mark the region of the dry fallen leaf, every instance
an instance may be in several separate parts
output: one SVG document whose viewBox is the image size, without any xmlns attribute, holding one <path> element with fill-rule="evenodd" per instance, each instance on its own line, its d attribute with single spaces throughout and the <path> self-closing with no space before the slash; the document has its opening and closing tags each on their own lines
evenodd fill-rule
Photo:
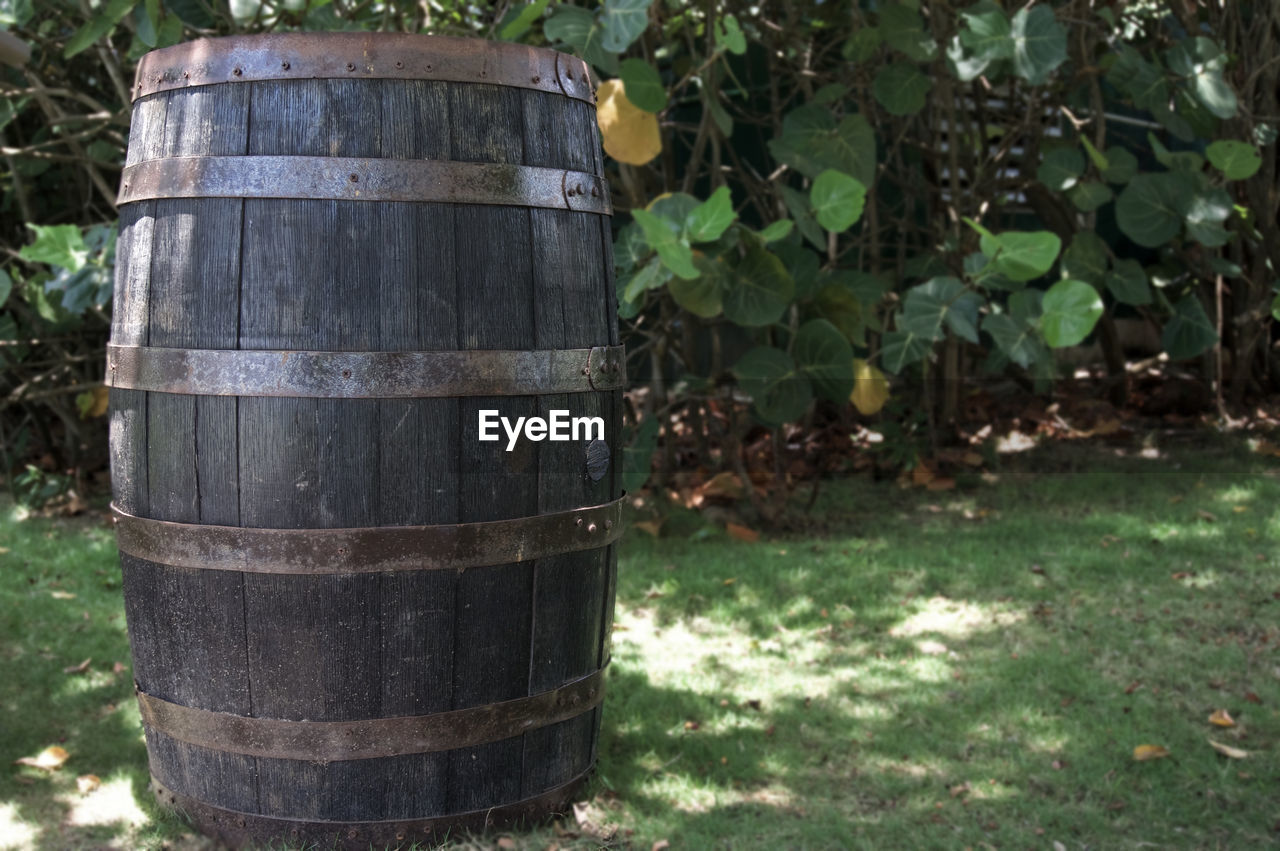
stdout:
<svg viewBox="0 0 1280 851">
<path fill-rule="evenodd" d="M 1260 440 L 1256 445 L 1254 450 L 1257 454 L 1270 455 L 1280 457 L 1280 447 L 1265 440 Z"/>
<path fill-rule="evenodd" d="M 927 489 L 933 491 L 950 490 L 956 488 L 956 479 L 948 477 L 943 477 L 930 480 L 926 485 Z"/>
<path fill-rule="evenodd" d="M 65 600 L 75 599 L 76 595 L 75 594 L 63 591 L 52 591 L 50 596 L 54 599 Z"/>
<path fill-rule="evenodd" d="M 695 494 L 709 498 L 719 497 L 737 500 L 745 497 L 746 491 L 741 480 L 736 473 L 725 471 L 713 476 L 695 490 Z"/>
<path fill-rule="evenodd" d="M 735 523 L 730 522 L 726 524 L 726 530 L 731 537 L 747 542 L 754 542 L 758 540 L 760 536 L 760 532 Z"/>
<path fill-rule="evenodd" d="M 77 789 L 82 794 L 87 794 L 99 788 L 101 784 L 100 778 L 97 775 L 89 774 L 77 776 L 76 781 Z"/>
<path fill-rule="evenodd" d="M 601 133 L 604 150 L 613 158 L 630 165 L 644 165 L 658 155 L 662 149 L 657 116 L 638 108 L 626 98 L 624 83 L 619 79 L 604 81 L 597 90 L 597 122 Z"/>
<path fill-rule="evenodd" d="M 497 847 L 501 849 L 513 849 L 517 848 L 517 844 L 515 840 L 509 837 L 500 837 L 497 841 Z"/>
<path fill-rule="evenodd" d="M 670 844 L 668 840 L 664 839 L 656 840 L 651 847 L 651 851 L 668 851 L 670 848 Z"/>
<path fill-rule="evenodd" d="M 1216 515 L 1202 509 L 1198 509 L 1196 513 L 1199 518 L 1209 522 L 1216 522 L 1217 519 Z"/>
<path fill-rule="evenodd" d="M 1208 740 L 1209 743 L 1215 750 L 1231 759 L 1244 759 L 1249 757 L 1249 752 L 1222 744 L 1212 740 Z"/>
<path fill-rule="evenodd" d="M 69 754 L 64 748 L 54 745 L 46 748 L 34 757 L 23 757 L 14 762 L 18 764 L 48 770 L 55 770 L 68 760 Z"/>
<path fill-rule="evenodd" d="M 1223 727 L 1232 727 L 1236 726 L 1236 722 L 1231 717 L 1226 709 L 1217 709 L 1208 718 L 1209 723 Z"/>
<path fill-rule="evenodd" d="M 660 533 L 662 523 L 659 521 L 639 521 L 631 523 L 631 527 L 644 532 L 654 537 L 658 537 Z"/>
<path fill-rule="evenodd" d="M 77 665 L 69 666 L 63 669 L 63 674 L 78 674 L 87 672 L 92 660 L 91 658 L 87 658 Z"/>
<path fill-rule="evenodd" d="M 1133 753 L 1133 759 L 1136 761 L 1146 761 L 1158 759 L 1169 756 L 1170 752 L 1162 746 L 1146 744 L 1135 747 Z"/>
<path fill-rule="evenodd" d="M 913 484 L 920 485 L 926 485 L 934 479 L 935 475 L 931 469 L 926 465 L 922 463 L 916 466 L 911 472 L 911 480 Z"/>
</svg>

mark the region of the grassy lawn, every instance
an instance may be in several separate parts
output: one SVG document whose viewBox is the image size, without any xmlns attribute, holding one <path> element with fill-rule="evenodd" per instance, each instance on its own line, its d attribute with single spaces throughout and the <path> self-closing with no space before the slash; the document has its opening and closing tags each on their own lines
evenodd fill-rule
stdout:
<svg viewBox="0 0 1280 851">
<path fill-rule="evenodd" d="M 1068 444 L 1005 458 L 996 472 L 939 493 L 856 479 L 825 486 L 813 516 L 822 533 L 738 542 L 709 527 L 677 540 L 630 533 L 621 560 L 618 614 L 598 777 L 578 820 L 516 837 L 515 847 L 595 847 L 750 848 L 1206 848 L 1271 847 L 1280 836 L 1280 459 L 1250 453 L 1242 443 L 1156 440 L 1142 453 Z M 16 519 L 12 509 L 0 508 L 0 755 L 0 848 L 197 848 L 203 844 L 149 801 L 111 531 L 98 521 Z M 55 743 L 67 749 L 70 759 L 56 772 L 9 764 Z M 1139 745 L 1162 745 L 1168 757 L 1135 762 Z M 93 772 L 102 786 L 82 795 L 75 778 Z M 1209 740 L 1249 753 L 1236 760 L 1215 752 Z M 1229 711 L 1234 728 L 1208 722 L 1219 708 Z M 90 657 L 85 673 L 63 672 Z"/>
</svg>

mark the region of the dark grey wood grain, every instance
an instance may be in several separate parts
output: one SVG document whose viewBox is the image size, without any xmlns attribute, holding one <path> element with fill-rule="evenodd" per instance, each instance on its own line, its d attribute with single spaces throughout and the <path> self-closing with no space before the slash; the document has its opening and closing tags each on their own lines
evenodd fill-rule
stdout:
<svg viewBox="0 0 1280 851">
<path fill-rule="evenodd" d="M 169 347 L 373 351 L 582 348 L 616 342 L 608 222 L 593 214 L 512 207 L 289 200 L 187 199 L 130 204 L 123 210 L 113 341 Z M 611 547 L 530 562 L 465 570 L 301 577 L 179 569 L 125 557 L 127 607 L 139 681 L 152 694 L 189 705 L 261 717 L 334 721 L 425 714 L 484 705 L 553 689 L 601 665 L 611 622 L 615 559 Z M 585 442 L 480 443 L 476 438 L 479 409 L 495 409 L 511 419 L 567 410 L 574 416 L 601 416 L 616 459 L 620 393 L 461 399 L 371 400 L 194 397 L 112 391 L 112 463 L 118 504 L 132 513 L 180 522 L 295 529 L 472 522 L 520 517 L 606 502 L 618 493 L 616 463 L 598 483 L 585 474 Z M 137 107 L 128 160 L 221 154 L 420 158 L 522 164 L 602 172 L 591 107 L 559 96 L 493 86 L 398 80 L 290 80 L 179 90 L 145 99 Z M 256 759 L 190 746 L 151 730 L 147 741 L 155 775 L 176 790 L 219 806 L 289 818 L 343 821 L 426 818 L 505 804 L 562 785 L 592 764 L 600 713 L 593 713 L 473 749 L 338 762 Z"/>
<path fill-rule="evenodd" d="M 126 209 L 123 290 L 128 309 L 113 331 L 113 341 L 162 347 L 235 347 L 239 264 L 239 200 L 154 201 Z M 134 676 L 143 691 L 188 705 L 228 712 L 248 712 L 248 682 L 245 669 L 242 581 L 239 575 L 174 568 L 126 556 L 122 562 L 127 615 L 134 652 Z M 235 521 L 234 441 L 226 441 L 235 401 L 146 393 L 144 441 L 137 457 L 145 461 L 146 517 L 185 523 Z M 130 160 L 183 156 L 243 154 L 246 140 L 247 91 L 224 88 L 174 92 L 138 103 Z M 250 804 L 256 795 L 252 758 L 194 748 L 151 731 L 148 742 L 175 786 L 205 797 L 224 789 L 237 806 Z M 128 477 L 117 477 L 117 490 L 127 489 Z M 146 336 L 132 329 L 142 322 Z"/>
</svg>

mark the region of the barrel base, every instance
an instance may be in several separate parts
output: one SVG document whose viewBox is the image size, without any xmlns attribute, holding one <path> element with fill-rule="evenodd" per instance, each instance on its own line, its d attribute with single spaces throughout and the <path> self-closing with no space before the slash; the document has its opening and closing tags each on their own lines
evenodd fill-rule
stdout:
<svg viewBox="0 0 1280 851">
<path fill-rule="evenodd" d="M 408 848 L 414 843 L 432 845 L 460 832 L 480 833 L 489 830 L 534 824 L 566 812 L 569 804 L 584 786 L 593 769 L 589 769 L 568 782 L 534 797 L 493 808 L 425 819 L 358 822 L 312 821 L 267 816 L 220 808 L 172 791 L 152 775 L 151 786 L 160 805 L 176 812 L 202 833 L 219 840 L 232 848 L 256 847 L 272 841 L 303 844 L 308 848 L 331 849 Z"/>
</svg>

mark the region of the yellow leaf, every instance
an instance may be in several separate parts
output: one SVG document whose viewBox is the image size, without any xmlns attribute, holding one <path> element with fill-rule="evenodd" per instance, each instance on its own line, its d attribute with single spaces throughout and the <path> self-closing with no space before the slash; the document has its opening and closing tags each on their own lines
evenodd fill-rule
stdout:
<svg viewBox="0 0 1280 851">
<path fill-rule="evenodd" d="M 1208 743 L 1218 752 L 1232 759 L 1244 759 L 1249 757 L 1249 752 L 1222 744 L 1212 740 L 1208 740 Z"/>
<path fill-rule="evenodd" d="M 105 386 L 100 386 L 92 389 L 92 402 L 84 418 L 94 418 L 102 416 L 107 413 L 109 405 L 109 389 Z"/>
<path fill-rule="evenodd" d="M 58 768 L 69 758 L 69 754 L 64 748 L 54 745 L 46 748 L 34 757 L 24 757 L 17 760 L 14 763 L 47 770 L 53 770 Z"/>
<path fill-rule="evenodd" d="M 597 92 L 597 121 L 606 153 L 621 162 L 633 165 L 643 165 L 658 155 L 662 149 L 657 118 L 654 114 L 639 109 L 626 98 L 624 85 L 620 78 L 603 82 Z"/>
<path fill-rule="evenodd" d="M 77 789 L 82 794 L 87 794 L 99 788 L 101 784 L 100 778 L 96 775 L 90 774 L 86 774 L 76 778 Z"/>
<path fill-rule="evenodd" d="M 864 359 L 855 358 L 853 362 L 855 382 L 855 386 L 850 396 L 850 400 L 861 414 L 870 415 L 879 412 L 890 397 L 888 381 L 882 371 Z"/>
<path fill-rule="evenodd" d="M 1236 722 L 1231 717 L 1226 709 L 1217 709 L 1208 718 L 1209 723 L 1223 727 L 1232 727 L 1236 726 Z"/>
<path fill-rule="evenodd" d="M 1133 753 L 1133 759 L 1136 761 L 1146 761 L 1163 758 L 1169 756 L 1170 752 L 1162 746 L 1146 744 L 1135 747 Z"/>
</svg>

